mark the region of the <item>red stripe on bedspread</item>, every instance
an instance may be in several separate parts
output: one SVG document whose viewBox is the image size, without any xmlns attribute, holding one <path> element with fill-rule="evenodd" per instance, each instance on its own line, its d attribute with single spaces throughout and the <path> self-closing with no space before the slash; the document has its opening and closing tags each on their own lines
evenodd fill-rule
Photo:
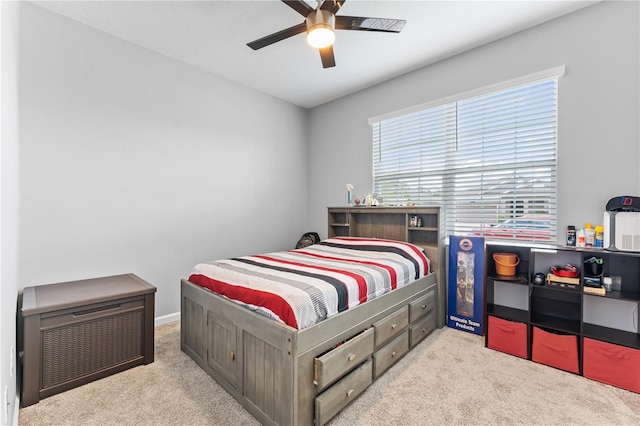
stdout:
<svg viewBox="0 0 640 426">
<path fill-rule="evenodd" d="M 378 239 L 367 238 L 349 237 L 332 237 L 332 239 L 339 240 L 347 241 L 376 242 L 385 242 L 397 244 L 405 246 L 418 255 L 424 267 L 425 275 L 430 274 L 428 261 L 423 251 L 418 247 L 413 244 L 394 240 Z"/>
<path fill-rule="evenodd" d="M 254 258 L 259 258 L 283 264 L 313 269 L 323 271 L 338 273 L 342 275 L 346 275 L 354 279 L 358 285 L 359 293 L 358 298 L 361 303 L 367 301 L 368 291 L 368 287 L 365 278 L 360 275 L 339 269 L 324 267 L 297 262 L 274 258 L 269 256 L 261 255 L 251 256 Z M 345 284 L 345 290 L 348 290 Z"/>
<path fill-rule="evenodd" d="M 272 293 L 257 290 L 237 285 L 233 285 L 198 274 L 194 274 L 189 277 L 189 281 L 200 286 L 207 288 L 213 292 L 233 300 L 240 300 L 244 303 L 269 309 L 287 324 L 297 329 L 298 327 L 296 318 L 292 308 L 282 297 Z"/>
<path fill-rule="evenodd" d="M 339 261 L 352 263 L 357 264 L 361 264 L 370 265 L 382 268 L 386 270 L 390 276 L 391 286 L 392 290 L 397 288 L 397 274 L 394 268 L 390 267 L 386 265 L 375 262 L 358 260 L 336 257 L 321 255 L 313 253 L 309 253 L 301 251 L 297 251 L 298 254 L 319 258 L 330 260 L 335 260 Z"/>
</svg>

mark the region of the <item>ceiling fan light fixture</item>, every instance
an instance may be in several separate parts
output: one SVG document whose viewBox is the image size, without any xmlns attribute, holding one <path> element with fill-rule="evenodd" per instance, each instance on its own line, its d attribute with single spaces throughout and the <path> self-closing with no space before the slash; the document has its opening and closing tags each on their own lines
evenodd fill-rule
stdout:
<svg viewBox="0 0 640 426">
<path fill-rule="evenodd" d="M 307 31 L 307 40 L 310 45 L 316 48 L 322 48 L 330 46 L 335 42 L 335 16 L 329 12 L 324 10 L 316 10 L 308 15 L 306 19 Z"/>
</svg>

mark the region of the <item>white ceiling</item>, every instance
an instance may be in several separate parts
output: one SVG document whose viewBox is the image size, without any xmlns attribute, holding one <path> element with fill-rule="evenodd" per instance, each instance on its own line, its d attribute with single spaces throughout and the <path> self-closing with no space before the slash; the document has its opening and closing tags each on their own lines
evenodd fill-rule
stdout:
<svg viewBox="0 0 640 426">
<path fill-rule="evenodd" d="M 501 1 L 378 1 L 348 0 L 337 14 L 341 15 L 404 19 L 408 22 L 400 34 L 338 30 L 334 47 L 336 64 L 334 68 L 323 69 L 318 52 L 306 43 L 305 35 L 301 34 L 256 51 L 249 48 L 246 43 L 283 29 L 303 22 L 303 17 L 279 0 L 243 1 L 175 1 L 34 1 L 37 5 L 133 43 L 300 106 L 310 108 L 479 46 L 593 4 L 598 1 L 507 0 Z M 315 7 L 313 0 L 306 0 L 311 5 Z"/>
</svg>

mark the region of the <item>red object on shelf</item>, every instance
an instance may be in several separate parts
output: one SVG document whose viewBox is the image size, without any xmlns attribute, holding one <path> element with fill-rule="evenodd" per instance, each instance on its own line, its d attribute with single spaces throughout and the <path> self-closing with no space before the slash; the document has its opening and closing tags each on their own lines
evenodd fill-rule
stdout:
<svg viewBox="0 0 640 426">
<path fill-rule="evenodd" d="M 527 347 L 527 324 L 505 320 L 492 316 L 488 316 L 488 323 L 487 346 L 492 349 L 496 350 L 526 359 L 528 358 Z"/>
<path fill-rule="evenodd" d="M 537 327 L 533 327 L 532 352 L 532 360 L 536 362 L 574 373 L 579 374 L 578 347 L 577 335 L 563 335 L 551 333 L 543 330 Z"/>
<path fill-rule="evenodd" d="M 636 392 L 640 393 L 640 350 L 617 345 L 586 338 L 584 338 L 583 355 L 583 375 L 591 379 Z"/>
<path fill-rule="evenodd" d="M 564 277 L 575 278 L 580 276 L 580 271 L 572 265 L 568 264 L 563 267 L 559 267 L 555 266 L 550 268 L 552 274 L 560 277 Z"/>
</svg>

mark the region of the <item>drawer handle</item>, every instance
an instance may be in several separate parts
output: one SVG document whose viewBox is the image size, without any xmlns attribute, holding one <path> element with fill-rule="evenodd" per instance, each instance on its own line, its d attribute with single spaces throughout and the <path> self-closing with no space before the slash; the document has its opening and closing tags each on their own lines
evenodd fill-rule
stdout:
<svg viewBox="0 0 640 426">
<path fill-rule="evenodd" d="M 427 307 L 426 303 L 425 305 L 424 303 L 422 306 L 422 309 L 426 309 Z"/>
<path fill-rule="evenodd" d="M 511 327 L 502 325 L 497 325 L 496 329 L 497 328 L 501 330 L 502 332 L 514 334 L 517 330 Z"/>
<path fill-rule="evenodd" d="M 396 351 L 393 351 L 391 354 L 392 357 L 395 357 L 396 353 Z"/>
<path fill-rule="evenodd" d="M 354 392 L 355 391 L 354 389 L 350 389 L 348 392 L 347 390 L 346 397 L 350 397 Z"/>
<path fill-rule="evenodd" d="M 356 358 L 357 357 L 356 354 L 350 354 L 348 358 L 348 361 L 354 361 Z"/>
<path fill-rule="evenodd" d="M 603 348 L 595 348 L 597 353 L 598 352 L 602 355 L 612 359 L 617 359 L 623 361 L 629 360 L 631 359 L 629 354 L 621 351 L 615 351 L 607 350 Z"/>
<path fill-rule="evenodd" d="M 397 327 L 397 323 L 396 325 L 395 323 L 391 325 L 391 329 L 395 329 Z"/>
<path fill-rule="evenodd" d="M 422 328 L 421 332 L 422 330 L 422 333 L 426 332 L 427 328 L 426 330 L 426 326 L 425 328 Z"/>
<path fill-rule="evenodd" d="M 114 304 L 116 305 L 111 305 L 97 308 L 89 309 L 81 311 L 75 312 L 73 314 L 74 317 L 77 317 L 94 313 L 99 312 L 117 309 L 121 308 L 121 304 Z"/>
<path fill-rule="evenodd" d="M 230 353 L 230 357 L 231 361 L 235 361 L 235 354 L 232 350 Z"/>
<path fill-rule="evenodd" d="M 558 346 L 547 343 L 543 343 L 543 345 L 547 347 L 547 348 L 557 352 L 568 352 L 568 349 Z"/>
</svg>

